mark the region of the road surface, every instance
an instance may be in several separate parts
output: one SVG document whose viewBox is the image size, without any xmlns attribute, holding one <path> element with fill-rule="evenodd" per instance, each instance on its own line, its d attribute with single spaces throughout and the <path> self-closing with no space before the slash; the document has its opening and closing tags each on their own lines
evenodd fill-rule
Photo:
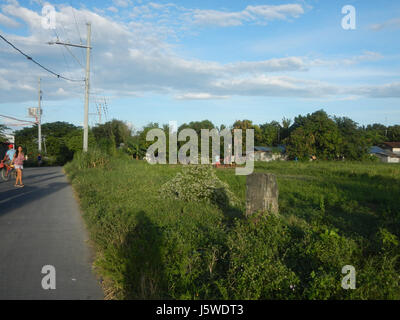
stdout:
<svg viewBox="0 0 400 320">
<path fill-rule="evenodd" d="M 103 294 L 99 283 L 92 270 L 92 256 L 85 227 L 70 185 L 68 183 L 61 167 L 43 167 L 39 168 L 25 168 L 23 178 L 24 188 L 14 188 L 14 181 L 0 182 L 0 299 L 103 299 Z M 43 289 L 41 280 L 45 277 L 44 284 L 53 285 L 53 272 L 46 270 L 42 274 L 42 268 L 47 265 L 53 266 L 55 271 L 55 289 Z"/>
</svg>

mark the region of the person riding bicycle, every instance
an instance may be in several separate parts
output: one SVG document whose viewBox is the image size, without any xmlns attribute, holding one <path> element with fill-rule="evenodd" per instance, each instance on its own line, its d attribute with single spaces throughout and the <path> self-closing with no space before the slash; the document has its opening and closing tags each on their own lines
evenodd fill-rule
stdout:
<svg viewBox="0 0 400 320">
<path fill-rule="evenodd" d="M 9 149 L 6 153 L 3 159 L 5 165 L 7 169 L 6 174 L 7 175 L 14 158 L 16 151 L 13 147 L 13 145 L 11 144 L 9 145 Z"/>
</svg>

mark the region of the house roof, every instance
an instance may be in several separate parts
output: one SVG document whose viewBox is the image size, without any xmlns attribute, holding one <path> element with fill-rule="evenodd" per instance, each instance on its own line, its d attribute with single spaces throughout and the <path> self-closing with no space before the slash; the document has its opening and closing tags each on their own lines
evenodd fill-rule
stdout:
<svg viewBox="0 0 400 320">
<path fill-rule="evenodd" d="M 255 146 L 254 147 L 254 151 L 255 151 L 271 152 L 272 150 L 272 148 L 271 147 Z"/>
<path fill-rule="evenodd" d="M 375 154 L 387 157 L 396 158 L 400 158 L 400 155 L 392 152 L 388 150 L 383 149 L 377 146 L 373 146 L 369 149 L 369 153 L 371 154 Z"/>
<path fill-rule="evenodd" d="M 371 148 L 370 146 L 369 153 L 373 154 L 376 153 L 380 153 L 385 152 L 385 150 L 378 146 L 372 146 Z"/>
<path fill-rule="evenodd" d="M 385 145 L 390 147 L 393 148 L 400 148 L 400 142 L 384 142 Z"/>
<path fill-rule="evenodd" d="M 280 145 L 276 147 L 260 146 L 254 146 L 254 151 L 263 152 L 277 152 L 284 153 L 285 151 L 285 147 L 282 145 Z"/>
</svg>

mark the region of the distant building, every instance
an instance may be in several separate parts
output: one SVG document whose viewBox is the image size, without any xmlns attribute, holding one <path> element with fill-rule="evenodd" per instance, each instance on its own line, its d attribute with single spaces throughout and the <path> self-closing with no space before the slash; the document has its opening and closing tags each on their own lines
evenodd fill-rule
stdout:
<svg viewBox="0 0 400 320">
<path fill-rule="evenodd" d="M 384 142 L 383 144 L 383 148 L 386 149 L 390 150 L 391 152 L 396 154 L 400 154 L 400 142 Z"/>
<path fill-rule="evenodd" d="M 254 149 L 254 160 L 257 161 L 263 161 L 267 162 L 277 160 L 286 160 L 285 151 L 285 147 L 283 146 L 273 147 L 255 146 Z"/>
<path fill-rule="evenodd" d="M 400 163 L 400 147 L 398 148 L 395 146 L 400 146 L 400 142 L 386 142 L 381 146 L 383 147 L 375 146 L 371 147 L 369 153 L 372 155 L 374 155 L 379 158 L 382 162 L 387 163 Z"/>
</svg>

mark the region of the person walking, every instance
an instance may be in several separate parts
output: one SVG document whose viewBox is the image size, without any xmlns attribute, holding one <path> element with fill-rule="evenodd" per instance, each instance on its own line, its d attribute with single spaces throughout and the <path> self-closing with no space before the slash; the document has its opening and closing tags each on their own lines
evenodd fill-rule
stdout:
<svg viewBox="0 0 400 320">
<path fill-rule="evenodd" d="M 17 172 L 16 182 L 15 183 L 15 187 L 24 187 L 24 185 L 22 182 L 22 177 L 23 163 L 25 159 L 25 156 L 23 152 L 22 146 L 19 146 L 13 160 L 14 165 Z"/>
</svg>

